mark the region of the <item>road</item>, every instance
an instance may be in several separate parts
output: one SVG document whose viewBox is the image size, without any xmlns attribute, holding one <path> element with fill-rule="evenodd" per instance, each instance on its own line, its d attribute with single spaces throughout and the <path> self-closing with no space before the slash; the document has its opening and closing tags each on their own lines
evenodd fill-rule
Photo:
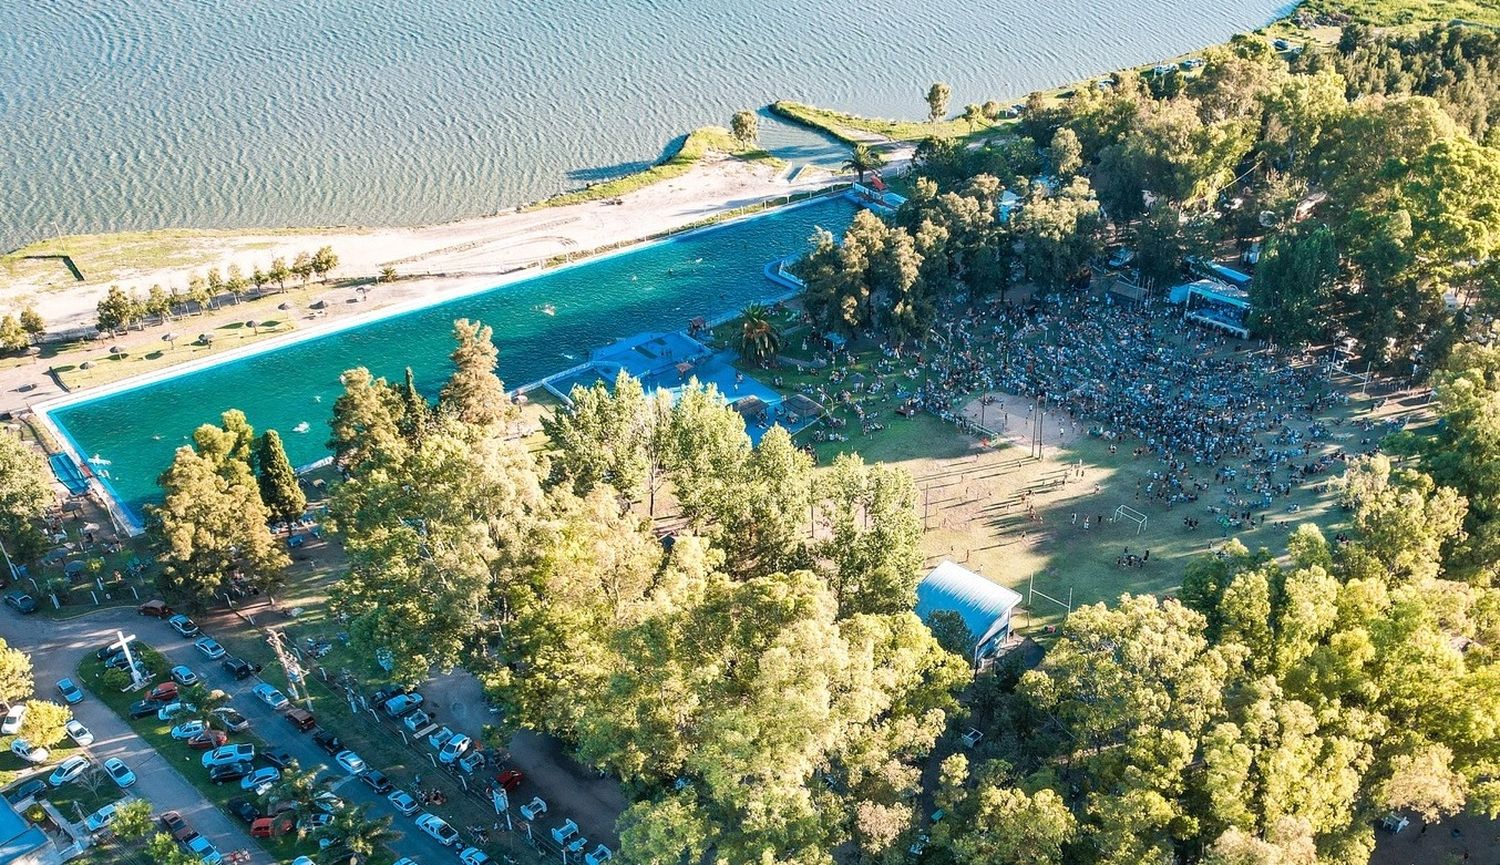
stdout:
<svg viewBox="0 0 1500 865">
<path fill-rule="evenodd" d="M 131 607 L 105 609 L 74 619 L 59 621 L 36 616 L 22 617 L 7 609 L 0 613 L 0 633 L 12 646 L 31 654 L 38 698 L 55 700 L 55 683 L 66 676 L 77 680 L 76 669 L 80 658 L 115 639 L 116 630 L 135 636 L 160 651 L 173 664 L 186 664 L 204 678 L 206 686 L 230 693 L 230 704 L 252 722 L 252 728 L 265 742 L 286 748 L 303 766 L 333 765 L 333 761 L 313 743 L 310 735 L 299 733 L 249 691 L 259 680 L 253 677 L 239 682 L 196 650 L 192 640 L 182 638 L 160 620 L 142 617 Z M 204 798 L 179 772 L 203 771 L 197 763 L 198 752 L 186 752 L 178 766 L 133 732 L 124 720 L 92 695 L 73 707 L 74 716 L 94 732 L 95 742 L 86 749 L 98 762 L 117 756 L 134 770 L 139 780 L 132 792 L 151 801 L 158 811 L 177 810 L 202 834 L 224 851 L 247 850 L 256 865 L 270 865 L 274 860 L 249 837 L 243 826 Z M 342 776 L 335 789 L 348 803 L 368 805 L 369 816 L 393 815 L 393 829 L 403 834 L 391 847 L 398 856 L 413 857 L 423 865 L 455 859 L 455 851 L 438 845 L 356 778 Z"/>
</svg>

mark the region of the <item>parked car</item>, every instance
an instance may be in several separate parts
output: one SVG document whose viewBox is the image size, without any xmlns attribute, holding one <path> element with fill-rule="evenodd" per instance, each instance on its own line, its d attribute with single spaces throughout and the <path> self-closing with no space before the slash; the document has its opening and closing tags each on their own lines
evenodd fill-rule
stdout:
<svg viewBox="0 0 1500 865">
<path fill-rule="evenodd" d="M 155 686 L 147 695 L 147 699 L 154 700 L 164 703 L 176 701 L 180 695 L 179 685 L 175 682 L 164 682 Z"/>
<path fill-rule="evenodd" d="M 313 741 L 320 749 L 332 756 L 345 750 L 341 739 L 329 731 L 318 728 L 313 735 Z"/>
<path fill-rule="evenodd" d="M 459 855 L 460 862 L 464 865 L 489 865 L 492 861 L 486 854 L 477 848 L 470 847 L 463 850 Z"/>
<path fill-rule="evenodd" d="M 440 750 L 445 746 L 445 744 L 457 734 L 447 726 L 443 726 L 439 730 L 435 731 L 428 736 L 428 744 L 435 749 Z"/>
<path fill-rule="evenodd" d="M 194 645 L 200 653 L 204 654 L 209 660 L 216 660 L 224 657 L 226 653 L 224 649 L 217 641 L 210 637 L 205 636 L 195 641 Z M 260 667 L 254 668 L 258 671 Z"/>
<path fill-rule="evenodd" d="M 196 833 L 178 811 L 168 811 L 159 816 L 163 830 L 175 840 L 181 842 Z"/>
<path fill-rule="evenodd" d="M 50 750 L 44 747 L 35 747 L 25 739 L 17 737 L 10 743 L 10 749 L 12 753 L 26 762 L 34 764 L 46 763 L 51 754 Z"/>
<path fill-rule="evenodd" d="M 250 721 L 231 707 L 222 707 L 214 710 L 213 714 L 220 719 L 226 729 L 232 732 L 242 732 L 250 728 Z"/>
<path fill-rule="evenodd" d="M 225 805 L 232 814 L 249 825 L 262 816 L 256 806 L 247 799 L 237 797 L 229 800 Z"/>
<path fill-rule="evenodd" d="M 378 706 L 382 705 L 388 701 L 393 697 L 400 694 L 408 693 L 411 689 L 404 686 L 392 684 L 388 684 L 379 688 L 372 694 L 371 703 Z"/>
<path fill-rule="evenodd" d="M 278 747 L 270 747 L 261 751 L 261 758 L 275 767 L 283 769 L 287 768 L 296 761 L 289 751 L 284 748 Z"/>
<path fill-rule="evenodd" d="M 612 850 L 602 843 L 595 847 L 592 851 L 585 855 L 585 861 L 586 865 L 603 865 L 614 857 Z"/>
<path fill-rule="evenodd" d="M 255 745 L 248 743 L 236 743 L 217 748 L 204 754 L 201 759 L 201 763 L 205 768 L 220 765 L 226 765 L 238 762 L 249 762 L 253 760 L 256 754 Z"/>
<path fill-rule="evenodd" d="M 56 767 L 49 777 L 47 782 L 53 787 L 59 787 L 80 777 L 91 765 L 86 757 L 79 755 L 75 755 L 66 759 Z"/>
<path fill-rule="evenodd" d="M 200 677 L 189 667 L 185 665 L 178 665 L 171 668 L 170 673 L 172 680 L 183 687 L 190 687 L 199 684 L 201 681 Z"/>
<path fill-rule="evenodd" d="M 181 614 L 177 614 L 168 618 L 167 622 L 170 627 L 184 637 L 191 638 L 196 636 L 200 633 L 197 625 L 188 616 Z"/>
<path fill-rule="evenodd" d="M 407 730 L 414 734 L 423 729 L 432 723 L 432 716 L 422 709 L 409 714 L 403 719 L 403 723 Z"/>
<path fill-rule="evenodd" d="M 509 793 L 513 793 L 521 784 L 525 778 L 525 774 L 522 770 L 514 768 L 509 768 L 496 774 L 495 779 L 500 786 Z"/>
<path fill-rule="evenodd" d="M 285 716 L 287 720 L 293 727 L 302 732 L 306 732 L 316 726 L 316 719 L 312 712 L 302 708 L 295 707 L 288 710 Z"/>
<path fill-rule="evenodd" d="M 461 770 L 468 774 L 473 774 L 488 762 L 487 754 L 482 749 L 472 749 L 459 760 L 458 764 Z"/>
<path fill-rule="evenodd" d="M 228 734 L 220 730 L 209 729 L 187 740 L 188 747 L 195 750 L 209 750 L 220 747 L 226 744 L 228 740 Z"/>
<path fill-rule="evenodd" d="M 216 764 L 211 767 L 208 778 L 215 783 L 222 784 L 231 781 L 240 780 L 250 775 L 254 770 L 251 763 L 242 761 L 225 764 Z"/>
<path fill-rule="evenodd" d="M 460 733 L 455 735 L 444 744 L 439 753 L 439 762 L 446 764 L 451 764 L 467 751 L 473 740 L 467 735 Z"/>
<path fill-rule="evenodd" d="M 163 601 L 159 599 L 153 599 L 138 606 L 138 614 L 161 618 L 167 618 L 173 615 L 173 610 Z"/>
<path fill-rule="evenodd" d="M 289 701 L 284 694 L 274 687 L 266 683 L 262 683 L 252 687 L 252 694 L 273 710 L 279 711 L 289 706 Z"/>
<path fill-rule="evenodd" d="M 18 733 L 23 722 L 27 709 L 27 703 L 18 703 L 10 707 L 0 724 L 0 735 L 12 736 Z"/>
<path fill-rule="evenodd" d="M 382 772 L 376 769 L 368 769 L 360 774 L 361 779 L 377 794 L 384 795 L 393 789 L 394 785 Z"/>
<path fill-rule="evenodd" d="M 399 694 L 389 699 L 384 705 L 384 710 L 391 718 L 399 718 L 410 712 L 420 708 L 425 698 L 419 693 L 413 692 L 405 694 Z"/>
<path fill-rule="evenodd" d="M 127 788 L 135 784 L 137 779 L 132 770 L 119 758 L 109 758 L 103 765 L 104 770 L 121 789 Z"/>
<path fill-rule="evenodd" d="M 158 709 L 157 716 L 158 720 L 166 722 L 171 721 L 180 715 L 193 713 L 197 711 L 197 707 L 193 704 L 177 701 L 175 701 L 162 706 Z"/>
<path fill-rule="evenodd" d="M 159 712 L 159 710 L 169 704 L 161 700 L 148 698 L 134 702 L 131 706 L 129 712 L 131 718 L 137 719 L 154 716 Z"/>
<path fill-rule="evenodd" d="M 268 791 L 272 785 L 281 778 L 281 771 L 275 767 L 263 767 L 258 769 L 241 779 L 241 789 L 248 791 L 252 791 L 257 795 L 262 795 Z"/>
<path fill-rule="evenodd" d="M 313 803 L 314 807 L 326 813 L 331 814 L 343 809 L 345 806 L 344 800 L 335 793 L 330 790 L 325 790 L 315 795 Z"/>
<path fill-rule="evenodd" d="M 114 655 L 123 653 L 123 648 L 117 640 L 106 645 L 95 651 L 95 658 L 102 662 Z M 125 641 L 127 645 L 132 644 L 136 641 L 133 635 Z"/>
<path fill-rule="evenodd" d="M 80 688 L 75 684 L 71 678 L 63 678 L 56 684 L 64 699 L 67 704 L 75 704 L 80 702 L 84 699 L 84 695 Z"/>
<path fill-rule="evenodd" d="M 520 807 L 520 813 L 526 820 L 534 822 L 538 816 L 546 813 L 548 809 L 547 803 L 539 797 L 535 797 L 531 802 Z"/>
<path fill-rule="evenodd" d="M 224 655 L 220 666 L 237 680 L 242 680 L 263 670 L 262 665 L 251 663 L 237 657 Z M 204 642 L 200 639 L 199 643 Z"/>
<path fill-rule="evenodd" d="M 112 824 L 117 816 L 116 804 L 112 803 L 103 806 L 85 818 L 84 825 L 89 832 L 98 832 Z"/>
<path fill-rule="evenodd" d="M 23 615 L 34 613 L 38 608 L 36 600 L 24 592 L 16 591 L 5 595 L 4 603 Z"/>
<path fill-rule="evenodd" d="M 568 818 L 561 824 L 551 829 L 550 833 L 555 842 L 560 845 L 565 845 L 579 834 L 579 829 L 574 819 Z"/>
<path fill-rule="evenodd" d="M 207 728 L 203 721 L 195 720 L 176 725 L 172 728 L 170 732 L 171 737 L 176 740 L 186 741 L 191 739 L 204 733 Z"/>
<path fill-rule="evenodd" d="M 458 833 L 443 819 L 433 814 L 424 812 L 415 820 L 416 826 L 443 846 L 451 846 L 459 841 Z"/>
<path fill-rule="evenodd" d="M 367 770 L 367 765 L 359 755 L 350 750 L 343 750 L 335 756 L 335 762 L 348 773 L 351 775 L 358 775 Z"/>
<path fill-rule="evenodd" d="M 394 790 L 388 794 L 387 799 L 394 809 L 404 816 L 410 816 L 418 811 L 419 805 L 410 794 L 403 790 Z"/>
<path fill-rule="evenodd" d="M 188 839 L 185 843 L 189 851 L 199 859 L 205 865 L 220 865 L 224 859 L 213 843 L 201 835 L 195 834 Z"/>
<path fill-rule="evenodd" d="M 90 744 L 94 741 L 94 737 L 87 727 L 75 719 L 70 719 L 65 726 L 65 733 L 79 746 L 85 746 Z"/>
<path fill-rule="evenodd" d="M 28 799 L 39 798 L 43 797 L 47 789 L 47 781 L 34 777 L 5 792 L 4 797 L 10 804 L 16 805 Z"/>
</svg>

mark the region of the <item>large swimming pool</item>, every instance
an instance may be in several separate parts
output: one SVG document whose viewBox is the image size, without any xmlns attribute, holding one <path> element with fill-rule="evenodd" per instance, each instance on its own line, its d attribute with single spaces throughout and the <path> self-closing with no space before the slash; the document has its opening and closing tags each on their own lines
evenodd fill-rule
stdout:
<svg viewBox="0 0 1500 865">
<path fill-rule="evenodd" d="M 81 455 L 109 460 L 109 482 L 118 498 L 139 514 L 141 505 L 158 497 L 155 479 L 198 425 L 216 421 L 224 409 L 241 408 L 258 431 L 273 428 L 281 433 L 293 464 L 306 464 L 326 456 L 327 423 L 343 371 L 360 365 L 393 380 L 412 366 L 419 389 L 433 398 L 450 371 L 451 325 L 456 318 L 479 319 L 493 327 L 500 352 L 500 374 L 510 387 L 531 382 L 581 363 L 592 349 L 643 330 L 682 330 L 693 317 L 718 315 L 780 291 L 762 275 L 767 262 L 802 250 L 818 225 L 841 235 L 856 207 L 841 197 L 779 210 L 569 266 L 482 292 L 162 380 L 57 407 L 48 414 Z"/>
</svg>

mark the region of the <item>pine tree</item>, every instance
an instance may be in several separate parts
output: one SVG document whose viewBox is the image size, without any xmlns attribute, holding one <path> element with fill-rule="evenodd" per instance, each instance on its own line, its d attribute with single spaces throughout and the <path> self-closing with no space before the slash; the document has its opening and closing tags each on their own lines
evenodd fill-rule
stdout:
<svg viewBox="0 0 1500 865">
<path fill-rule="evenodd" d="M 498 350 L 492 342 L 492 329 L 479 322 L 460 319 L 454 323 L 454 335 L 458 346 L 450 356 L 456 369 L 440 393 L 440 406 L 465 423 L 478 426 L 493 426 L 508 420 L 514 411 L 510 398 L 495 371 L 498 364 Z"/>
<path fill-rule="evenodd" d="M 265 431 L 260 438 L 256 458 L 259 485 L 262 498 L 273 519 L 290 522 L 302 516 L 306 507 L 306 497 L 300 487 L 294 470 L 286 454 L 282 440 L 275 429 Z"/>
</svg>

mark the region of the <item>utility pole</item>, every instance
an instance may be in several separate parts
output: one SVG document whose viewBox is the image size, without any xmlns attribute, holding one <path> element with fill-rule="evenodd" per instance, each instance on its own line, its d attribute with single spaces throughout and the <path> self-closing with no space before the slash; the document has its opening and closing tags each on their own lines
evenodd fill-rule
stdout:
<svg viewBox="0 0 1500 865">
<path fill-rule="evenodd" d="M 276 654 L 280 664 L 286 674 L 291 700 L 303 700 L 310 703 L 310 694 L 306 688 L 302 686 L 304 674 L 300 664 L 285 642 L 285 636 L 282 631 L 268 629 L 267 640 Z"/>
</svg>

